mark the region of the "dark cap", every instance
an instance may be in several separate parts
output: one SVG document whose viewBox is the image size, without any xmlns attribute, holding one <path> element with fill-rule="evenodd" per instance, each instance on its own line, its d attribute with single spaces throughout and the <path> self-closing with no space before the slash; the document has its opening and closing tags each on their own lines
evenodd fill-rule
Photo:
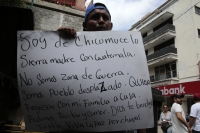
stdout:
<svg viewBox="0 0 200 133">
<path fill-rule="evenodd" d="M 200 93 L 195 93 L 193 96 L 194 101 L 195 100 L 199 100 L 200 98 Z"/>
<path fill-rule="evenodd" d="M 86 11 L 84 19 L 86 22 L 86 19 L 89 13 L 93 11 L 95 9 L 103 9 L 107 10 L 107 11 L 109 14 L 110 16 L 110 13 L 106 6 L 104 4 L 100 3 L 96 3 L 94 4 L 93 4 L 86 9 Z"/>
<path fill-rule="evenodd" d="M 182 98 L 185 96 L 182 94 L 175 94 L 171 96 L 172 99 L 177 98 L 181 99 Z"/>
</svg>

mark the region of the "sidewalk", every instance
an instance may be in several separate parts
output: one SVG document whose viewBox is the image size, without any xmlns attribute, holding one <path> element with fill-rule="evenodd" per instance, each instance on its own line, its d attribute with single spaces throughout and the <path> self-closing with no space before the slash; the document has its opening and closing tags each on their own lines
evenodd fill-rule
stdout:
<svg viewBox="0 0 200 133">
<path fill-rule="evenodd" d="M 162 126 L 158 126 L 158 133 L 163 133 L 161 127 Z"/>
</svg>

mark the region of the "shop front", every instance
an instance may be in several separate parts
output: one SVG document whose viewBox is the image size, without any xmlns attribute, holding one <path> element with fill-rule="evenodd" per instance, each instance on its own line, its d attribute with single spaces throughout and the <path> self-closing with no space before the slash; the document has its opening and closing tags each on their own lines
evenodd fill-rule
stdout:
<svg viewBox="0 0 200 133">
<path fill-rule="evenodd" d="M 155 87 L 163 93 L 161 94 L 165 97 L 165 101 L 167 101 L 163 103 L 163 105 L 166 104 L 170 106 L 170 108 L 173 103 L 173 101 L 170 96 L 174 94 L 181 93 L 179 94 L 183 94 L 186 96 L 183 99 L 182 107 L 185 113 L 185 114 L 189 114 L 191 105 L 194 104 L 193 98 L 192 98 L 194 93 L 200 93 L 200 80 L 197 81 L 187 82 L 175 84 L 165 85 L 166 86 L 161 86 Z"/>
</svg>

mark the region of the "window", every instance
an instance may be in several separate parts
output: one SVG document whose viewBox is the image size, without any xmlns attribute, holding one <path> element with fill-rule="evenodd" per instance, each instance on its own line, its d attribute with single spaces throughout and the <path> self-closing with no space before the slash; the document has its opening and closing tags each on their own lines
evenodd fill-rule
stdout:
<svg viewBox="0 0 200 133">
<path fill-rule="evenodd" d="M 148 50 L 145 50 L 146 57 L 148 54 Z"/>
<path fill-rule="evenodd" d="M 170 63 L 156 67 L 155 68 L 155 80 L 157 81 L 166 79 L 171 78 L 177 77 L 176 64 L 176 62 L 172 62 Z"/>
<path fill-rule="evenodd" d="M 175 45 L 174 38 L 173 38 L 169 40 L 164 42 L 165 43 L 162 43 L 154 47 L 154 52 L 158 51 L 162 49 L 170 46 L 171 47 L 175 47 L 174 43 Z"/>
<path fill-rule="evenodd" d="M 195 7 L 195 13 L 199 14 L 200 16 L 200 8 L 196 6 Z"/>
<path fill-rule="evenodd" d="M 200 37 L 200 29 L 196 29 L 198 30 L 198 37 Z"/>
<path fill-rule="evenodd" d="M 145 38 L 147 36 L 147 32 L 143 34 L 142 37 Z"/>
<path fill-rule="evenodd" d="M 173 20 L 172 17 L 170 18 L 159 25 L 153 28 L 153 30 L 154 32 L 159 29 L 168 24 L 173 24 Z"/>
<path fill-rule="evenodd" d="M 154 82 L 155 78 L 154 80 L 154 75 L 151 75 L 150 77 L 150 81 L 153 82 Z"/>
</svg>

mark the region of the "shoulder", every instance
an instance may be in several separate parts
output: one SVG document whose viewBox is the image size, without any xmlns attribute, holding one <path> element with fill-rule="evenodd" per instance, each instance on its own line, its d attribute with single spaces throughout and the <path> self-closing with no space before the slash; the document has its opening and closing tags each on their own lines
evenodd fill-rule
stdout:
<svg viewBox="0 0 200 133">
<path fill-rule="evenodd" d="M 175 107 L 181 106 L 179 104 L 175 103 L 173 103 L 172 108 L 177 108 Z"/>
<path fill-rule="evenodd" d="M 175 107 L 181 107 L 181 105 L 176 103 L 174 103 Z"/>
<path fill-rule="evenodd" d="M 177 112 L 182 112 L 182 108 L 181 105 L 177 104 L 176 104 L 174 108 L 174 111 Z"/>
<path fill-rule="evenodd" d="M 176 103 L 173 103 L 171 108 L 173 108 L 175 104 Z"/>
<path fill-rule="evenodd" d="M 194 103 L 191 107 L 192 110 L 195 106 L 195 105 Z"/>
<path fill-rule="evenodd" d="M 194 109 L 199 108 L 200 107 L 200 103 L 196 103 L 191 106 L 191 110 Z"/>
<path fill-rule="evenodd" d="M 174 108 L 174 103 L 171 108 L 171 112 Z"/>
<path fill-rule="evenodd" d="M 200 103 L 195 103 L 195 104 L 191 106 L 194 106 L 199 107 L 200 105 Z"/>
</svg>

